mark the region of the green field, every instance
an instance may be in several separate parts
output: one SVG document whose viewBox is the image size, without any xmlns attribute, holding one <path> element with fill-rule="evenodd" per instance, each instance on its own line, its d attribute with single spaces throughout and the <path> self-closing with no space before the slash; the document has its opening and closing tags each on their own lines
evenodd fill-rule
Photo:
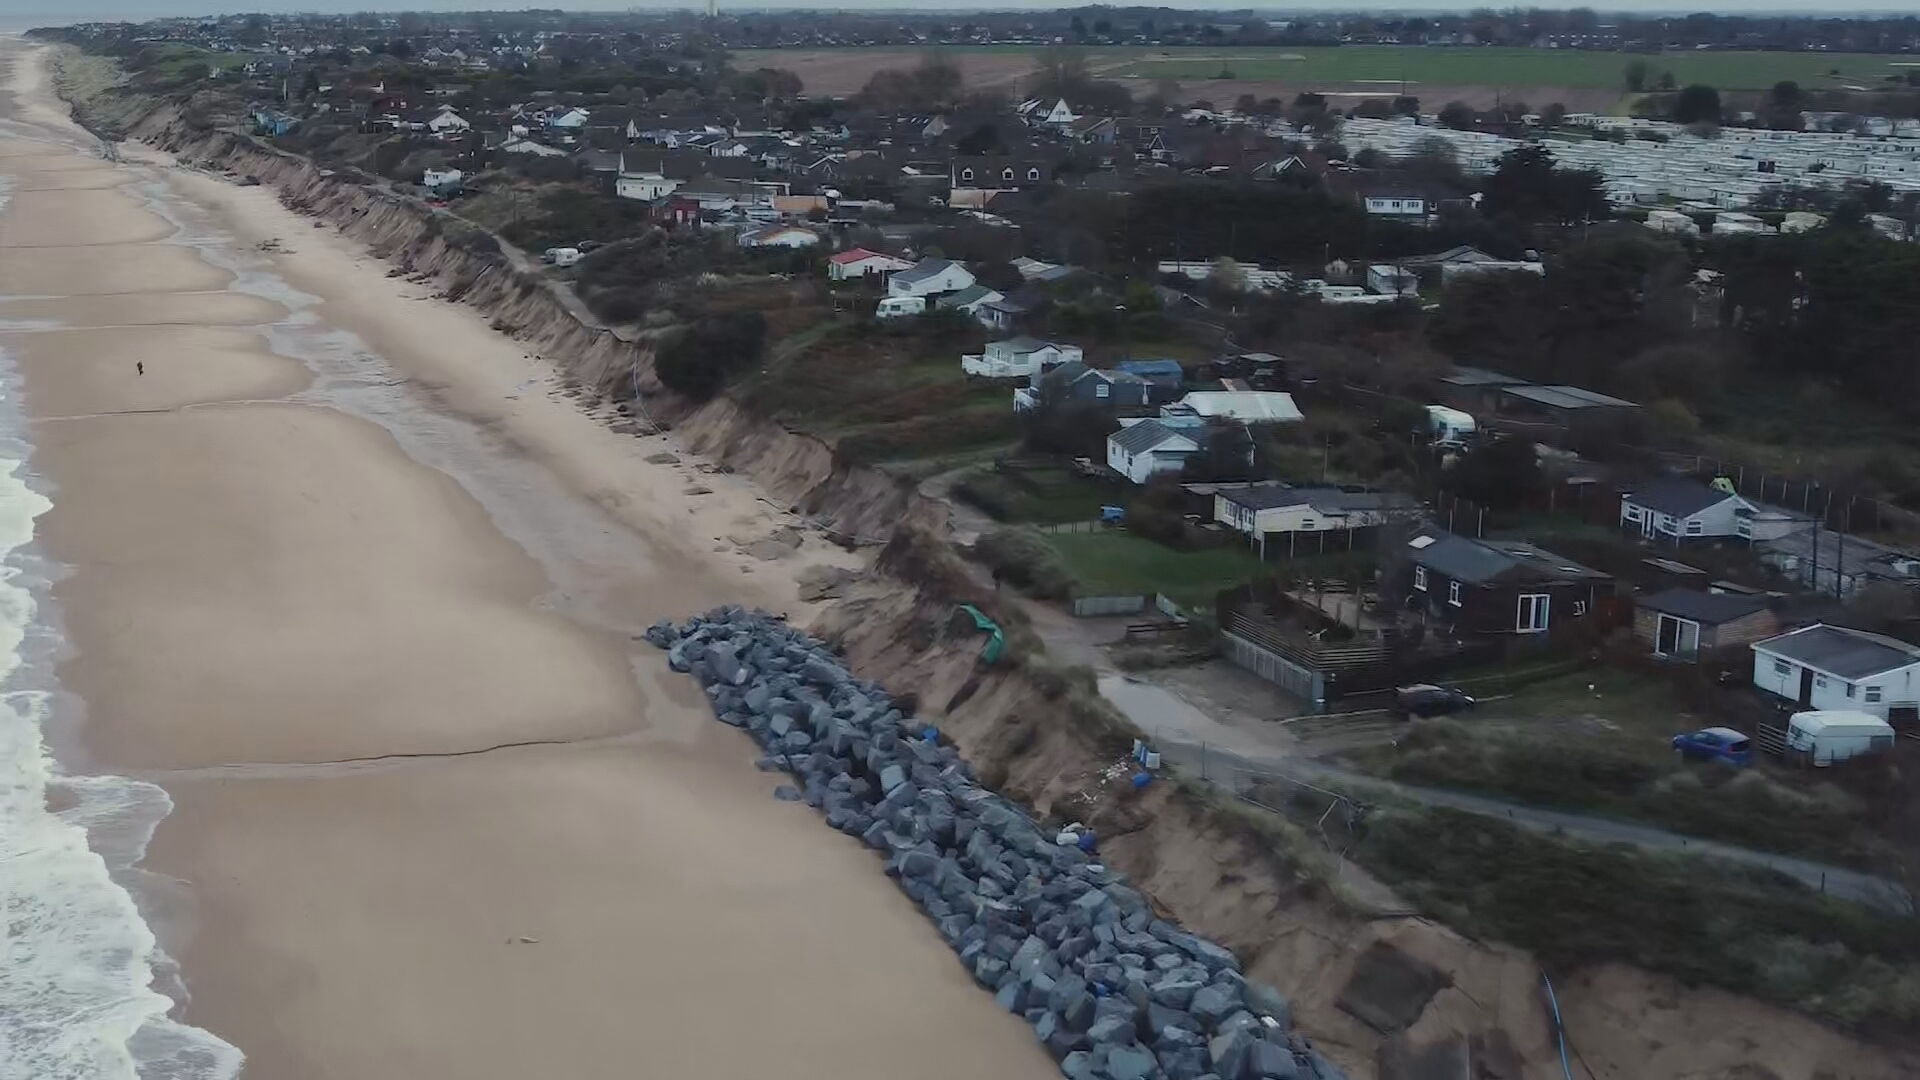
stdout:
<svg viewBox="0 0 1920 1080">
<path fill-rule="evenodd" d="M 1139 50 L 1136 58 L 1108 73 L 1115 76 L 1187 79 L 1214 78 L 1229 70 L 1235 78 L 1328 84 L 1366 82 L 1463 86 L 1467 85 L 1546 86 L 1624 90 L 1624 69 L 1634 59 L 1645 59 L 1657 80 L 1659 72 L 1672 71 L 1678 84 L 1703 83 L 1726 89 L 1761 89 L 1783 80 L 1795 80 L 1807 87 L 1836 88 L 1844 81 L 1867 86 L 1888 75 L 1905 73 L 1893 63 L 1914 61 L 1912 56 L 1859 54 L 1711 51 L 1644 55 L 1613 52 L 1507 48 L 1352 46 L 1345 47 L 1236 50 L 1199 50 L 1205 57 L 1183 57 L 1178 50 Z"/>
<path fill-rule="evenodd" d="M 1083 50 L 1092 72 L 1107 78 L 1143 79 L 1270 81 L 1330 87 L 1372 83 L 1394 90 L 1403 79 L 1417 96 L 1421 87 L 1542 87 L 1625 91 L 1623 69 L 1636 58 L 1650 65 L 1649 89 L 1669 70 L 1679 85 L 1699 82 L 1730 90 L 1764 89 L 1788 79 L 1810 89 L 1875 88 L 1888 75 L 1904 74 L 1920 57 L 1912 54 L 1734 51 L 1680 51 L 1656 54 L 1501 47 L 1387 46 L 1294 47 L 1089 47 Z M 910 65 L 918 50 L 892 47 L 761 50 L 735 51 L 736 65 L 792 67 L 812 83 L 833 81 L 829 71 L 838 67 L 856 88 L 875 67 Z M 1003 82 L 1019 67 L 1015 57 L 1039 54 L 1040 46 L 947 47 L 974 81 Z"/>
</svg>

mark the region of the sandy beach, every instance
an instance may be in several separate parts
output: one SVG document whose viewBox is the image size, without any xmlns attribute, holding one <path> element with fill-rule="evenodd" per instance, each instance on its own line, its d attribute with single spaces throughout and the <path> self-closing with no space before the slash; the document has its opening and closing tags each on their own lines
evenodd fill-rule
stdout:
<svg viewBox="0 0 1920 1080">
<path fill-rule="evenodd" d="M 243 1050 L 246 1076 L 271 1080 L 782 1075 L 860 1080 L 1054 1076 L 1057 1071 L 1020 1019 L 999 1011 L 867 853 L 801 806 L 776 801 L 744 735 L 712 723 L 698 689 L 632 636 L 651 621 L 733 601 L 801 613 L 793 577 L 811 562 L 857 563 L 814 536 L 789 560 L 756 560 L 735 541 L 796 523 L 737 476 L 705 473 L 667 438 L 615 434 L 562 393 L 548 363 L 338 237 L 283 208 L 266 188 L 232 186 L 135 146 L 111 164 L 57 115 L 38 52 L 10 41 L 0 46 L 9 92 L 0 139 L 0 343 L 22 378 L 33 469 L 53 491 L 35 538 L 69 572 L 53 589 L 68 640 L 59 680 L 86 708 L 74 721 L 70 768 L 148 779 L 173 798 L 143 865 L 171 885 L 141 898 L 191 997 L 177 1015 Z"/>
</svg>

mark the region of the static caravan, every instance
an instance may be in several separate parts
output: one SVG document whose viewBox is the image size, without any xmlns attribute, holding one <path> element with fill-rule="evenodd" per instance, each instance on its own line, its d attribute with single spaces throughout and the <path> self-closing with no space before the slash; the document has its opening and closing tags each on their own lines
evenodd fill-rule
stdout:
<svg viewBox="0 0 1920 1080">
<path fill-rule="evenodd" d="M 1426 405 L 1429 433 L 1439 442 L 1463 442 L 1474 434 L 1476 427 L 1474 417 L 1467 412 L 1438 404 Z"/>
<path fill-rule="evenodd" d="M 1814 765 L 1823 767 L 1861 755 L 1886 751 L 1893 746 L 1894 730 L 1887 721 L 1866 712 L 1838 710 L 1796 712 L 1790 719 L 1787 736 L 1787 748 L 1790 753 L 1803 755 Z"/>
<path fill-rule="evenodd" d="M 921 296 L 890 296 L 879 300 L 875 313 L 876 318 L 883 319 L 903 318 L 924 314 L 927 309 L 927 299 Z"/>
</svg>

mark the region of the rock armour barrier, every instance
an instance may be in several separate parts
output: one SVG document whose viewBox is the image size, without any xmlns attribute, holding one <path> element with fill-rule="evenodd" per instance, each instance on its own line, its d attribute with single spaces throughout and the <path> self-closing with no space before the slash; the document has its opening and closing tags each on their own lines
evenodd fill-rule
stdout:
<svg viewBox="0 0 1920 1080">
<path fill-rule="evenodd" d="M 1002 1007 L 1026 1020 L 1068 1078 L 1093 1080 L 1345 1080 L 1291 1025 L 1289 1003 L 1272 988 L 1247 981 L 1231 951 L 1155 916 L 1147 899 L 1091 854 L 1048 834 L 1016 805 L 979 785 L 970 767 L 930 723 L 904 714 L 884 688 L 854 677 L 826 645 L 767 613 L 727 607 L 678 625 L 666 620 L 647 629 L 646 639 L 667 651 L 671 668 L 698 677 L 720 721 L 748 732 L 763 749 L 762 768 L 788 772 L 797 783 L 774 794 L 821 810 L 829 825 L 883 854 L 886 874 L 922 909 L 973 977 Z"/>
</svg>

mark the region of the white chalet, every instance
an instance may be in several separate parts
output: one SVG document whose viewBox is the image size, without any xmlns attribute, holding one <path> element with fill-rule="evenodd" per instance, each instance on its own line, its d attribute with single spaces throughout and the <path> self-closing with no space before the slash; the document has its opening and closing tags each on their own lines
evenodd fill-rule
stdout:
<svg viewBox="0 0 1920 1080">
<path fill-rule="evenodd" d="M 828 260 L 828 276 L 831 281 L 845 281 L 875 275 L 881 275 L 909 269 L 913 264 L 906 260 L 890 255 L 861 248 L 854 248 L 830 256 Z"/>
<path fill-rule="evenodd" d="M 1753 685 L 1805 709 L 1862 711 L 1887 720 L 1891 711 L 1911 721 L 1920 693 L 1920 647 L 1889 637 L 1836 626 L 1817 624 L 1754 643 Z"/>
<path fill-rule="evenodd" d="M 907 269 L 894 272 L 888 281 L 888 296 L 893 297 L 929 297 L 970 287 L 976 282 L 974 276 L 961 265 L 946 259 L 926 258 Z"/>
<path fill-rule="evenodd" d="M 1635 485 L 1621 500 L 1620 525 L 1648 539 L 1665 539 L 1677 543 L 1687 540 L 1751 538 L 1742 528 L 1742 522 L 1758 511 L 1755 505 L 1737 494 L 1687 478 L 1663 477 Z"/>
<path fill-rule="evenodd" d="M 1056 365 L 1082 360 L 1082 349 L 1076 345 L 1058 343 L 1023 336 L 988 343 L 982 354 L 961 356 L 963 374 L 991 378 L 1012 378 L 1023 377 L 1036 379 L 1046 370 Z"/>
<path fill-rule="evenodd" d="M 1190 458 L 1200 451 L 1199 429 L 1174 427 L 1157 420 L 1145 419 L 1129 423 L 1107 437 L 1107 465 L 1136 484 L 1144 484 L 1156 474 L 1180 472 Z"/>
</svg>

